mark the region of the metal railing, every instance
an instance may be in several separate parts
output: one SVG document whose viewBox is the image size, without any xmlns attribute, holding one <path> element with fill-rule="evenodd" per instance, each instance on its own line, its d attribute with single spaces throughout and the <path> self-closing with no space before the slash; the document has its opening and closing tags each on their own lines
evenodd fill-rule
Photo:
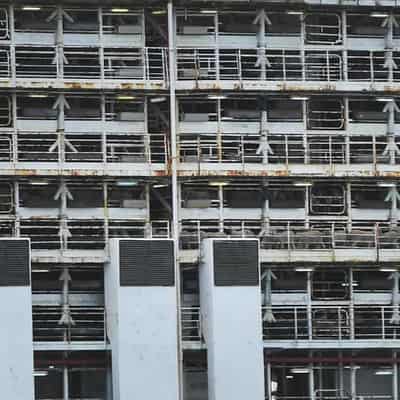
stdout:
<svg viewBox="0 0 400 400">
<path fill-rule="evenodd" d="M 55 133 L 19 132 L 16 144 L 11 134 L 4 134 L 0 136 L 0 161 L 43 162 L 92 162 L 121 163 L 161 163 L 166 162 L 167 152 L 167 138 L 164 134 L 120 133 L 109 132 L 101 133 L 69 133 L 65 134 L 64 146 L 60 145 L 59 136 Z M 15 148 L 12 148 L 13 143 Z"/>
<path fill-rule="evenodd" d="M 180 247 L 184 250 L 198 249 L 202 239 L 209 237 L 246 238 L 260 238 L 260 248 L 268 250 L 284 250 L 288 251 L 299 250 L 307 250 L 331 251 L 337 249 L 373 249 L 377 251 L 381 249 L 400 249 L 400 227 L 394 227 L 387 223 L 377 223 L 369 222 L 353 224 L 349 230 L 344 223 L 332 222 L 312 222 L 308 228 L 301 222 L 289 221 L 285 223 L 280 222 L 272 223 L 268 227 L 264 227 L 261 220 L 226 220 L 222 221 L 212 220 L 185 220 L 180 223 Z"/>
<path fill-rule="evenodd" d="M 170 237 L 169 221 L 159 220 L 148 222 L 135 220 L 95 219 L 86 220 L 68 219 L 53 219 L 34 218 L 30 219 L 19 219 L 17 226 L 13 226 L 17 221 L 8 221 L 4 226 L 0 226 L 0 236 L 8 236 L 29 237 L 31 241 L 31 249 L 56 250 L 96 250 L 103 249 L 110 238 L 118 238 L 122 237 L 135 238 L 166 238 Z"/>
<path fill-rule="evenodd" d="M 378 340 L 385 340 L 400 339 L 400 324 L 398 307 L 373 305 L 369 306 L 277 306 L 263 307 L 263 335 L 265 340 L 348 340 L 352 339 L 359 340 L 373 339 Z"/>
<path fill-rule="evenodd" d="M 191 307 L 181 307 L 181 321 L 182 337 L 181 335 L 183 341 L 202 341 L 201 319 L 200 312 L 200 307 L 193 306 Z"/>
<path fill-rule="evenodd" d="M 349 81 L 370 81 L 375 82 L 391 80 L 389 70 L 385 65 L 385 51 L 348 51 L 346 55 L 339 51 L 327 50 L 320 49 L 306 52 L 302 54 L 299 49 L 266 49 L 265 54 L 265 76 L 262 69 L 262 63 L 258 62 L 260 58 L 260 49 L 221 49 L 217 50 L 212 48 L 178 48 L 177 53 L 177 80 L 240 80 L 295 81 L 318 81 L 335 82 L 344 80 Z M 400 71 L 393 69 L 393 81 L 400 81 Z M 396 64 L 400 64 L 400 52 L 393 52 L 393 59 Z M 346 56 L 347 68 L 344 68 L 344 60 Z"/>
<path fill-rule="evenodd" d="M 400 157 L 394 152 L 387 152 L 388 140 L 385 136 L 353 136 L 341 137 L 336 135 L 312 136 L 288 135 L 278 135 L 260 136 L 260 134 L 180 134 L 179 139 L 179 152 L 181 162 L 233 163 L 239 163 L 302 164 L 381 164 L 400 163 Z"/>
<path fill-rule="evenodd" d="M 61 306 L 33 306 L 33 333 L 34 341 L 64 341 L 68 342 L 87 341 L 99 341 L 106 342 L 106 319 L 104 307 L 93 307 L 69 306 L 67 311 Z M 66 311 L 71 319 L 71 323 L 66 325 L 60 321 L 62 317 Z"/>
<path fill-rule="evenodd" d="M 65 48 L 62 54 L 56 47 L 21 47 L 15 47 L 15 66 L 10 64 L 10 49 L 4 48 L 0 50 L 0 78 L 8 78 L 13 75 L 17 78 L 46 79 L 74 79 L 85 80 L 98 79 L 162 81 L 168 81 L 168 70 L 166 48 L 155 48 L 105 49 L 101 52 L 99 48 L 83 48 L 79 47 L 73 48 Z"/>
</svg>

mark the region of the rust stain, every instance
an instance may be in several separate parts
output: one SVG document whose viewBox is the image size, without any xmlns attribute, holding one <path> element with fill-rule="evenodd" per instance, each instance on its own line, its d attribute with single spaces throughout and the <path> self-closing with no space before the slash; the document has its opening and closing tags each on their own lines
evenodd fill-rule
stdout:
<svg viewBox="0 0 400 400">
<path fill-rule="evenodd" d="M 65 88 L 72 89 L 95 89 L 96 87 L 94 83 L 89 83 L 71 82 L 65 82 L 64 85 Z"/>
</svg>

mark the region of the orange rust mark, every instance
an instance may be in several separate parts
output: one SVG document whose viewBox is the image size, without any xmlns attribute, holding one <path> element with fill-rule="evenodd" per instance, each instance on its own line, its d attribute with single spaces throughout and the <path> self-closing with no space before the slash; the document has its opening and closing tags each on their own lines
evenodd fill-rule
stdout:
<svg viewBox="0 0 400 400">
<path fill-rule="evenodd" d="M 71 82 L 65 82 L 64 85 L 65 88 L 74 89 L 95 89 L 96 87 L 94 83 L 89 83 Z"/>
</svg>

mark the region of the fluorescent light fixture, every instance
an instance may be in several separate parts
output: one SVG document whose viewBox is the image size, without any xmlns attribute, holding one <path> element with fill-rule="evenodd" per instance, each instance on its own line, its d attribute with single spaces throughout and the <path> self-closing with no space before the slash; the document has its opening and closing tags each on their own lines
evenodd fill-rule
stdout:
<svg viewBox="0 0 400 400">
<path fill-rule="evenodd" d="M 199 13 L 206 14 L 216 14 L 217 11 L 216 10 L 204 9 L 199 11 L 201 12 Z"/>
<path fill-rule="evenodd" d="M 384 18 L 388 17 L 388 14 L 387 13 L 377 12 L 373 12 L 369 15 L 372 17 L 377 18 Z"/>
<path fill-rule="evenodd" d="M 44 370 L 36 370 L 33 372 L 33 376 L 38 377 L 43 377 L 48 375 L 48 371 Z"/>
<path fill-rule="evenodd" d="M 389 375 L 393 375 L 393 370 L 389 369 L 381 369 L 383 370 L 379 370 L 375 371 L 375 375 L 384 376 Z"/>
<path fill-rule="evenodd" d="M 49 184 L 49 181 L 45 180 L 41 180 L 39 179 L 37 180 L 32 180 L 28 183 L 30 183 L 30 185 L 39 186 L 44 186 Z"/>
<path fill-rule="evenodd" d="M 289 10 L 287 12 L 288 15 L 303 15 L 303 11 Z"/>
<path fill-rule="evenodd" d="M 313 270 L 313 268 L 311 267 L 299 267 L 295 268 L 295 271 L 298 272 L 312 272 Z"/>
<path fill-rule="evenodd" d="M 290 371 L 291 373 L 296 374 L 306 374 L 310 373 L 310 369 L 308 368 L 292 368 Z"/>
<path fill-rule="evenodd" d="M 314 184 L 312 182 L 306 181 L 297 181 L 299 182 L 294 182 L 293 184 L 294 186 L 305 187 L 310 187 Z"/>
<path fill-rule="evenodd" d="M 49 269 L 33 269 L 32 272 L 35 273 L 45 273 L 49 272 Z"/>
<path fill-rule="evenodd" d="M 295 377 L 292 375 L 286 375 L 286 379 L 292 379 Z"/>
<path fill-rule="evenodd" d="M 112 8 L 111 12 L 112 11 L 114 13 L 125 13 L 129 12 L 129 9 L 125 8 Z"/>
<path fill-rule="evenodd" d="M 379 271 L 384 272 L 396 272 L 399 270 L 395 268 L 383 267 L 384 268 L 380 268 Z"/>
<path fill-rule="evenodd" d="M 224 95 L 209 95 L 208 98 L 209 99 L 217 100 L 220 99 L 225 99 L 228 97 Z"/>
<path fill-rule="evenodd" d="M 355 282 L 353 282 L 351 286 L 354 287 L 358 287 L 359 285 L 359 283 Z M 344 287 L 348 287 L 351 285 L 348 283 L 342 283 L 341 286 Z"/>
<path fill-rule="evenodd" d="M 118 98 L 116 99 L 121 100 L 133 100 L 137 98 L 134 96 L 124 95 L 120 95 L 116 97 Z"/>
<path fill-rule="evenodd" d="M 29 97 L 32 98 L 46 98 L 49 96 L 46 94 L 41 94 L 37 93 L 39 94 L 29 94 Z"/>
<path fill-rule="evenodd" d="M 309 97 L 305 96 L 291 96 L 290 98 L 291 100 L 300 101 L 305 101 L 309 100 Z"/>
<path fill-rule="evenodd" d="M 41 7 L 35 6 L 24 6 L 22 9 L 25 11 L 37 11 L 41 10 Z"/>
<path fill-rule="evenodd" d="M 375 99 L 377 100 L 375 101 L 382 102 L 393 102 L 394 100 L 393 98 L 387 97 L 380 97 Z"/>
<path fill-rule="evenodd" d="M 150 99 L 150 102 L 153 103 L 158 103 L 166 101 L 167 98 L 164 96 L 160 97 L 155 97 Z"/>
<path fill-rule="evenodd" d="M 155 184 L 151 187 L 156 188 L 161 188 L 168 187 L 168 184 Z"/>
<path fill-rule="evenodd" d="M 118 180 L 116 183 L 117 186 L 124 187 L 129 187 L 136 186 L 138 185 L 138 181 L 129 179 L 125 180 Z"/>
<path fill-rule="evenodd" d="M 392 182 L 379 182 L 378 181 L 377 186 L 381 187 L 385 187 L 390 188 L 396 187 L 396 183 Z"/>
<path fill-rule="evenodd" d="M 150 13 L 152 14 L 155 15 L 161 15 L 166 14 L 166 10 L 165 9 L 161 9 L 159 10 L 154 10 Z"/>
<path fill-rule="evenodd" d="M 225 186 L 229 185 L 229 182 L 227 181 L 210 181 L 209 184 L 209 186 Z"/>
</svg>

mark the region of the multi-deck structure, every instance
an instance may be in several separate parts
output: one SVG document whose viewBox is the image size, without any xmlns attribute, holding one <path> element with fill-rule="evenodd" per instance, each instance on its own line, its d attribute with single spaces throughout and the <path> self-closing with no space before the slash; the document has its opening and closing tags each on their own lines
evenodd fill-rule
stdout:
<svg viewBox="0 0 400 400">
<path fill-rule="evenodd" d="M 240 388 L 261 381 L 267 400 L 399 400 L 400 300 L 400 191 L 400 2 L 396 0 L 311 0 L 134 2 L 80 2 L 66 0 L 58 5 L 17 2 L 0 5 L 0 237 L 30 238 L 35 400 L 121 400 L 156 397 L 140 391 L 125 392 L 129 380 L 116 383 L 125 367 L 134 377 L 142 359 L 124 351 L 125 338 L 147 339 L 136 330 L 113 339 L 120 326 L 107 314 L 116 307 L 121 323 L 131 314 L 105 296 L 118 285 L 109 271 L 118 247 L 114 239 L 173 239 L 175 278 L 161 285 L 176 287 L 176 299 L 160 297 L 160 325 L 167 315 L 176 318 L 176 379 L 180 400 L 228 400 L 227 392 L 219 387 L 218 343 L 224 342 L 226 365 L 243 365 L 243 380 L 229 373 L 232 387 L 229 400 L 244 398 Z M 242 246 L 259 241 L 260 278 L 250 282 L 262 296 L 246 301 L 246 290 L 226 299 L 225 310 L 206 311 L 207 276 L 198 278 L 201 268 L 214 268 L 210 247 L 224 239 Z M 260 328 L 262 372 L 246 368 L 252 363 L 241 355 Z M 156 307 L 132 302 L 124 291 L 128 308 L 142 307 L 154 325 Z M 249 319 L 240 341 L 240 318 L 256 313 L 260 318 Z M 153 388 L 165 389 L 154 370 Z M 254 389 L 247 398 L 261 400 L 261 391 Z M 226 331 L 209 328 L 225 320 Z M 221 285 L 246 286 L 248 282 L 225 282 Z M 142 314 L 135 310 L 136 321 L 144 321 Z M 9 399 L 20 400 L 10 388 Z M 158 331 L 153 340 L 163 340 Z M 133 365 L 124 364 L 132 355 Z"/>
</svg>

